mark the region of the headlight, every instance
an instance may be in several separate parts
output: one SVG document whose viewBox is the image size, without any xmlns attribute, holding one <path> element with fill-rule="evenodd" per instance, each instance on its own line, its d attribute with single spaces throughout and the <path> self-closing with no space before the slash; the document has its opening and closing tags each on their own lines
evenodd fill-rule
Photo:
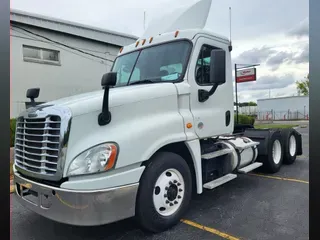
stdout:
<svg viewBox="0 0 320 240">
<path fill-rule="evenodd" d="M 104 143 L 91 148 L 82 153 L 75 158 L 71 163 L 68 170 L 67 175 L 70 176 L 80 175 L 94 173 L 106 171 L 113 168 L 115 164 L 118 151 L 116 144 L 110 143 Z"/>
</svg>

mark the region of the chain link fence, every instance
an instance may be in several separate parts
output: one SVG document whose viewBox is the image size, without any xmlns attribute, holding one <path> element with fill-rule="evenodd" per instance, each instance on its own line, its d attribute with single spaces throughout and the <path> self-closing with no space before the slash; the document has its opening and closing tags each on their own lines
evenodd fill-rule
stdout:
<svg viewBox="0 0 320 240">
<path fill-rule="evenodd" d="M 277 111 L 271 110 L 269 111 L 258 111 L 257 114 L 257 120 L 263 121 L 278 120 L 276 121 L 285 120 L 309 120 L 309 112 L 305 111 L 297 111 L 299 110 L 293 111 L 289 110 L 285 111 Z"/>
</svg>

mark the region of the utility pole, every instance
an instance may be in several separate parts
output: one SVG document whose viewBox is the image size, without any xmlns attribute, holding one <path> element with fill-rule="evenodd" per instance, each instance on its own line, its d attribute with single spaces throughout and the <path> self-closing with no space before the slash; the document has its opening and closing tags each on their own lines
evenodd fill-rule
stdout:
<svg viewBox="0 0 320 240">
<path fill-rule="evenodd" d="M 237 125 L 239 123 L 238 118 L 238 99 L 237 84 L 237 65 L 236 63 L 234 67 L 235 69 L 235 87 L 236 103 L 236 121 Z"/>
</svg>

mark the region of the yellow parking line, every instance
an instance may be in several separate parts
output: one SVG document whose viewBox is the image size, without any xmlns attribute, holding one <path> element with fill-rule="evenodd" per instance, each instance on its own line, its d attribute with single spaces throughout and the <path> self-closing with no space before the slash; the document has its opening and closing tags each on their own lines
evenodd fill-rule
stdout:
<svg viewBox="0 0 320 240">
<path fill-rule="evenodd" d="M 210 228 L 199 224 L 191 221 L 189 220 L 185 220 L 183 219 L 180 221 L 186 224 L 202 230 L 212 233 L 221 237 L 225 239 L 232 240 L 240 240 L 239 238 L 232 236 L 226 233 L 220 231 L 213 228 Z"/>
<path fill-rule="evenodd" d="M 302 183 L 309 184 L 309 182 L 307 181 L 297 179 L 287 178 L 277 176 L 273 176 L 258 174 L 248 173 L 248 175 L 256 176 L 261 177 L 273 179 L 287 181 L 297 182 Z"/>
</svg>

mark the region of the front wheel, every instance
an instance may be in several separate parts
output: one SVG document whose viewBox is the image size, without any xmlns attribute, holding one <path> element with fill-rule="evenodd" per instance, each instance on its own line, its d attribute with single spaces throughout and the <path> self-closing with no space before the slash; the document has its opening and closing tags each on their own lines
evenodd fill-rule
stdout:
<svg viewBox="0 0 320 240">
<path fill-rule="evenodd" d="M 176 154 L 168 152 L 159 152 L 151 159 L 144 172 L 141 178 L 137 199 L 136 210 L 136 216 L 142 228 L 152 232 L 160 232 L 168 229 L 178 223 L 187 209 L 191 199 L 192 191 L 192 181 L 191 172 L 187 163 L 182 157 Z"/>
</svg>

